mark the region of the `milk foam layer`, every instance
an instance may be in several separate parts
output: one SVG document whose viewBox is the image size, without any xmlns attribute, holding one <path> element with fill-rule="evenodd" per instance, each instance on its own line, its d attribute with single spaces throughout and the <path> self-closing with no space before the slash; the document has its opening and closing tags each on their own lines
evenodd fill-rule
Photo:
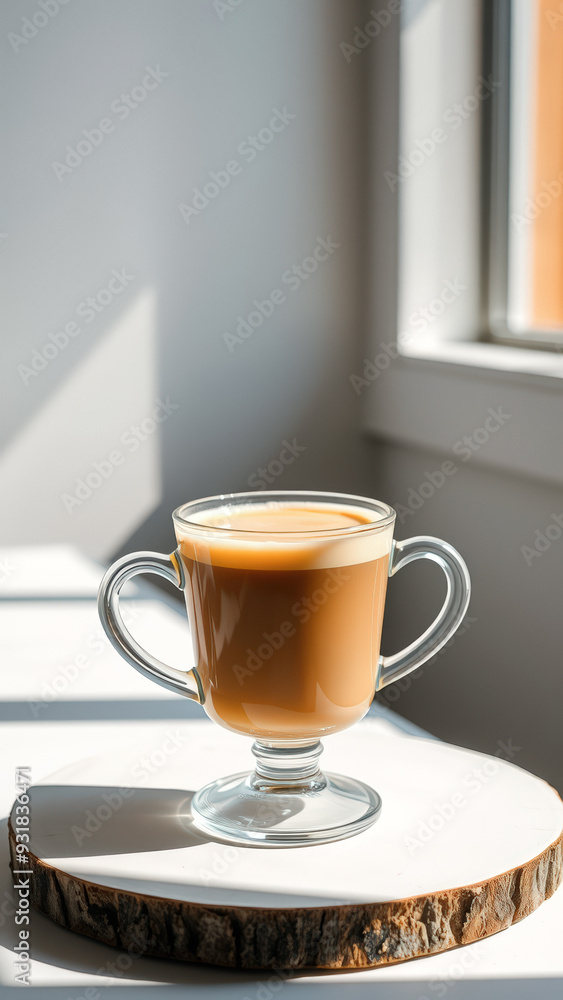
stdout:
<svg viewBox="0 0 563 1000">
<path fill-rule="evenodd" d="M 393 524 L 382 525 L 383 516 L 364 507 L 354 505 L 288 501 L 274 501 L 254 504 L 226 505 L 192 514 L 190 524 L 176 522 L 177 539 L 184 556 L 198 561 L 233 567 L 263 569 L 311 569 L 352 565 L 375 560 L 389 554 L 392 542 Z M 299 525 L 297 529 L 291 529 L 292 522 Z"/>
</svg>

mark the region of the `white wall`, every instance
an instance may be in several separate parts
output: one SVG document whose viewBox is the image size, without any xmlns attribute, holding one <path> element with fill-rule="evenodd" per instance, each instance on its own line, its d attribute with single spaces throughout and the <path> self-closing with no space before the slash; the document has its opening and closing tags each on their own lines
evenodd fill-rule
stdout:
<svg viewBox="0 0 563 1000">
<path fill-rule="evenodd" d="M 364 180 L 362 78 L 368 68 L 361 59 L 346 63 L 338 43 L 352 36 L 360 5 L 336 0 L 245 0 L 221 17 L 210 0 L 70 0 L 24 44 L 13 37 L 38 10 L 37 0 L 21 0 L 0 7 L 0 29 L 5 51 L 1 81 L 4 95 L 5 189 L 12 193 L 0 226 L 8 321 L 2 347 L 1 542 L 67 540 L 103 559 L 132 546 L 172 548 L 170 511 L 188 498 L 247 488 L 250 475 L 276 458 L 286 437 L 305 449 L 275 485 L 357 489 L 361 480 L 356 407 L 347 382 L 357 354 L 361 320 L 362 223 Z M 250 338 L 229 351 L 222 336 L 277 286 L 287 298 Z M 202 211 L 185 222 L 177 208 L 235 158 L 241 170 Z M 312 253 L 318 237 L 330 237 L 340 246 L 297 290 L 281 283 L 283 273 Z M 276 108 L 295 116 L 251 161 L 239 144 L 269 124 Z M 69 172 L 64 171 L 65 147 L 75 145 L 105 117 L 108 134 Z M 107 287 L 113 269 L 126 272 L 126 286 L 89 322 L 83 300 Z M 69 342 L 36 374 L 29 373 L 34 353 L 71 322 Z M 135 447 L 130 428 L 148 422 L 159 396 L 178 407 Z M 143 97 L 143 80 L 155 88 L 126 115 L 121 93 Z"/>
</svg>

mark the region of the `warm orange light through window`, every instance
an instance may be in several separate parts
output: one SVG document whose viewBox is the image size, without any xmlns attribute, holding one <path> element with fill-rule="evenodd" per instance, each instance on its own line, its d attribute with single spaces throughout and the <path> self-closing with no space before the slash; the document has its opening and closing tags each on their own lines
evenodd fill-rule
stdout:
<svg viewBox="0 0 563 1000">
<path fill-rule="evenodd" d="M 530 137 L 530 143 L 535 143 L 535 150 L 530 151 L 533 158 L 533 197 L 541 194 L 545 207 L 541 206 L 533 225 L 533 291 L 532 295 L 533 327 L 540 328 L 563 328 L 563 182 L 563 76 L 563 23 L 551 24 L 547 14 L 554 9 L 553 0 L 537 0 L 537 63 L 535 105 L 536 111 L 536 133 Z"/>
</svg>

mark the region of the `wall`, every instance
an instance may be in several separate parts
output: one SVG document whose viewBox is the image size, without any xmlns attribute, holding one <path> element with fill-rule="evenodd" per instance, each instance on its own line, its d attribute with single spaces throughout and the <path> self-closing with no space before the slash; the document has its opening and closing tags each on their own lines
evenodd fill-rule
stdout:
<svg viewBox="0 0 563 1000">
<path fill-rule="evenodd" d="M 356 401 L 348 389 L 362 327 L 364 149 L 363 108 L 365 60 L 345 61 L 339 42 L 351 38 L 361 5 L 328 0 L 212 4 L 211 0 L 98 0 L 94 3 L 70 2 L 34 30 L 35 1 L 2 5 L 0 31 L 8 51 L 2 69 L 7 147 L 5 185 L 12 194 L 1 227 L 8 322 L 2 348 L 1 544 L 67 540 L 103 560 L 132 547 L 172 548 L 170 511 L 188 498 L 248 488 L 248 478 L 277 458 L 286 438 L 303 449 L 272 486 L 356 490 L 362 485 Z M 224 339 L 277 287 L 286 299 L 262 308 L 271 314 L 241 342 Z M 314 273 L 281 278 L 329 236 L 338 246 Z M 273 120 L 277 132 L 263 131 L 259 149 L 248 142 Z"/>
<path fill-rule="evenodd" d="M 540 556 L 526 560 L 520 548 L 535 545 L 535 531 L 549 525 L 552 513 L 563 513 L 561 493 L 547 484 L 495 474 L 470 460 L 465 464 L 457 459 L 457 472 L 416 510 L 403 515 L 395 533 L 398 539 L 420 534 L 436 535 L 450 541 L 466 557 L 472 580 L 472 597 L 464 631 L 419 674 L 381 692 L 380 700 L 445 740 L 495 754 L 503 745 L 518 747 L 512 761 L 541 775 L 561 790 L 563 786 L 561 707 L 561 576 L 563 537 Z M 440 569 L 427 562 L 407 567 L 390 582 L 383 643 L 384 652 L 394 652 L 417 636 L 437 613 L 446 590 Z M 373 483 L 393 505 L 419 505 L 413 494 L 440 466 L 446 456 L 398 447 L 377 448 L 377 472 Z"/>
</svg>

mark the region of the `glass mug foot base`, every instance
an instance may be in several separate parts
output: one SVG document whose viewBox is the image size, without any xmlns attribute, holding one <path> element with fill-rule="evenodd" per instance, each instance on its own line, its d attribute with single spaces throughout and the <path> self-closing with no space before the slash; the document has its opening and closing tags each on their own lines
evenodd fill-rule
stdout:
<svg viewBox="0 0 563 1000">
<path fill-rule="evenodd" d="M 323 748 L 319 742 L 308 746 L 280 749 L 257 742 L 252 749 L 258 760 L 255 772 L 232 775 L 206 785 L 195 794 L 191 804 L 192 819 L 196 828 L 209 835 L 244 845 L 281 847 L 302 846 L 331 842 L 359 834 L 377 820 L 381 811 L 381 798 L 375 790 L 358 780 L 332 773 L 323 774 L 318 768 L 318 759 Z"/>
</svg>

